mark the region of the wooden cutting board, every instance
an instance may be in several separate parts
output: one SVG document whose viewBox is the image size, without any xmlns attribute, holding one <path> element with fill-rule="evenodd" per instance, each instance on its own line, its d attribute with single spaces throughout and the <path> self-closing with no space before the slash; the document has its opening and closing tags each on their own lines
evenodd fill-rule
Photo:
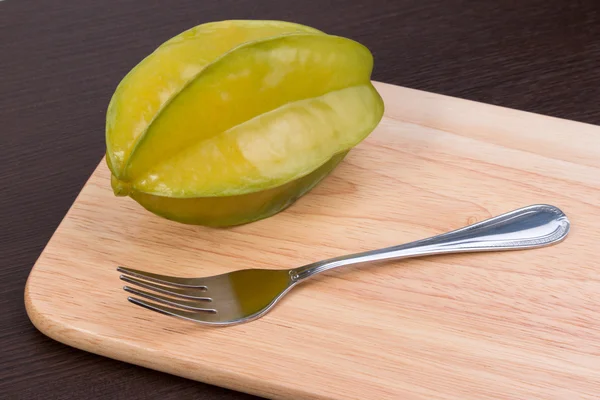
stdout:
<svg viewBox="0 0 600 400">
<path fill-rule="evenodd" d="M 25 289 L 26 310 L 35 326 L 51 338 L 86 351 L 205 382 L 276 399 L 480 399 L 597 399 L 600 395 L 600 263 L 598 254 L 600 234 L 600 127 L 511 110 L 376 82 L 386 104 L 386 114 L 377 130 L 354 150 L 332 175 L 289 209 L 269 219 L 236 228 L 221 230 L 183 225 L 153 216 L 128 198 L 114 198 L 109 185 L 109 172 L 102 160 L 34 266 Z M 398 244 L 434 235 L 533 203 L 548 203 L 558 206 L 571 218 L 572 230 L 565 242 L 551 247 L 524 251 L 437 256 L 329 272 L 293 289 L 274 310 L 258 321 L 226 328 L 203 327 L 130 305 L 115 268 L 120 265 L 166 274 L 205 276 L 248 267 L 289 268 L 338 255 Z"/>
</svg>

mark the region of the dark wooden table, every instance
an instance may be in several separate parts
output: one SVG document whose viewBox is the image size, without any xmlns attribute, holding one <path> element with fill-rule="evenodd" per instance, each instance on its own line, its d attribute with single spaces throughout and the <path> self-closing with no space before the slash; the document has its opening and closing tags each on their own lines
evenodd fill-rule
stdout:
<svg viewBox="0 0 600 400">
<path fill-rule="evenodd" d="M 0 263 L 0 397 L 8 399 L 113 399 L 150 398 L 173 399 L 248 399 L 252 397 L 78 351 L 51 340 L 36 331 L 27 318 L 23 304 L 23 289 L 30 269 L 104 151 L 104 122 L 106 106 L 115 87 L 127 71 L 161 42 L 187 28 L 207 21 L 238 18 L 291 20 L 360 41 L 372 50 L 376 61 L 373 79 L 405 86 L 600 125 L 600 3 L 596 0 L 303 0 L 227 0 L 209 1 L 187 0 L 154 1 L 144 0 L 64 0 L 60 1 L 0 0 Z"/>
</svg>

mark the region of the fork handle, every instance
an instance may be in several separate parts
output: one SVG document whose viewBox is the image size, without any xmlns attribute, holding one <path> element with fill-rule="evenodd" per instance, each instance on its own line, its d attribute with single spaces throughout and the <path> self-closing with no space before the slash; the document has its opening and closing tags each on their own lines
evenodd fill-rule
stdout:
<svg viewBox="0 0 600 400">
<path fill-rule="evenodd" d="M 540 204 L 522 208 L 446 233 L 401 245 L 373 250 L 329 259 L 290 270 L 293 281 L 298 282 L 325 271 L 335 268 L 350 265 L 386 260 L 392 260 L 440 254 L 527 249 L 541 247 L 562 241 L 568 234 L 570 227 L 570 222 L 564 213 L 555 206 Z"/>
</svg>

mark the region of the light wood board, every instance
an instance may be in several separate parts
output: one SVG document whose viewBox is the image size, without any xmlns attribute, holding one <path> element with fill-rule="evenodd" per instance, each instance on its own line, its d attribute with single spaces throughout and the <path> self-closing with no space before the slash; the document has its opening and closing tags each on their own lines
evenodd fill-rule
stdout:
<svg viewBox="0 0 600 400">
<path fill-rule="evenodd" d="M 503 399 L 598 399 L 600 393 L 600 127 L 492 106 L 376 82 L 387 106 L 384 119 L 373 134 L 356 148 L 330 177 L 286 211 L 263 221 L 223 230 L 183 225 L 154 216 L 129 199 L 113 197 L 109 184 L 109 172 L 102 160 L 34 266 L 24 291 L 28 315 L 39 330 L 56 340 L 87 351 L 204 382 L 277 399 Z M 533 203 L 550 203 L 563 209 L 573 224 L 567 240 L 555 246 L 525 251 L 435 256 L 329 272 L 293 289 L 267 316 L 250 323 L 224 328 L 205 327 L 158 314 L 129 304 L 115 268 L 119 265 L 182 276 L 205 276 L 248 267 L 290 268 L 334 256 L 398 244 L 434 235 Z"/>
</svg>

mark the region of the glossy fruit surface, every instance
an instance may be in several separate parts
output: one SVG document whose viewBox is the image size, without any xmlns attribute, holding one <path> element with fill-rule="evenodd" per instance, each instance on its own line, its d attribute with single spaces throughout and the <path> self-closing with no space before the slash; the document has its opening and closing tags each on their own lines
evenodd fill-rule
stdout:
<svg viewBox="0 0 600 400">
<path fill-rule="evenodd" d="M 310 27 L 280 21 L 223 21 L 197 26 L 167 41 L 135 67 L 119 84 L 109 104 L 106 129 L 107 161 L 112 173 L 112 185 L 116 195 L 128 195 L 152 212 L 176 221 L 213 226 L 232 226 L 267 217 L 284 209 L 308 191 L 333 170 L 350 150 L 366 137 L 380 121 L 383 113 L 383 101 L 370 82 L 373 59 L 368 49 L 355 41 L 325 34 Z"/>
</svg>

